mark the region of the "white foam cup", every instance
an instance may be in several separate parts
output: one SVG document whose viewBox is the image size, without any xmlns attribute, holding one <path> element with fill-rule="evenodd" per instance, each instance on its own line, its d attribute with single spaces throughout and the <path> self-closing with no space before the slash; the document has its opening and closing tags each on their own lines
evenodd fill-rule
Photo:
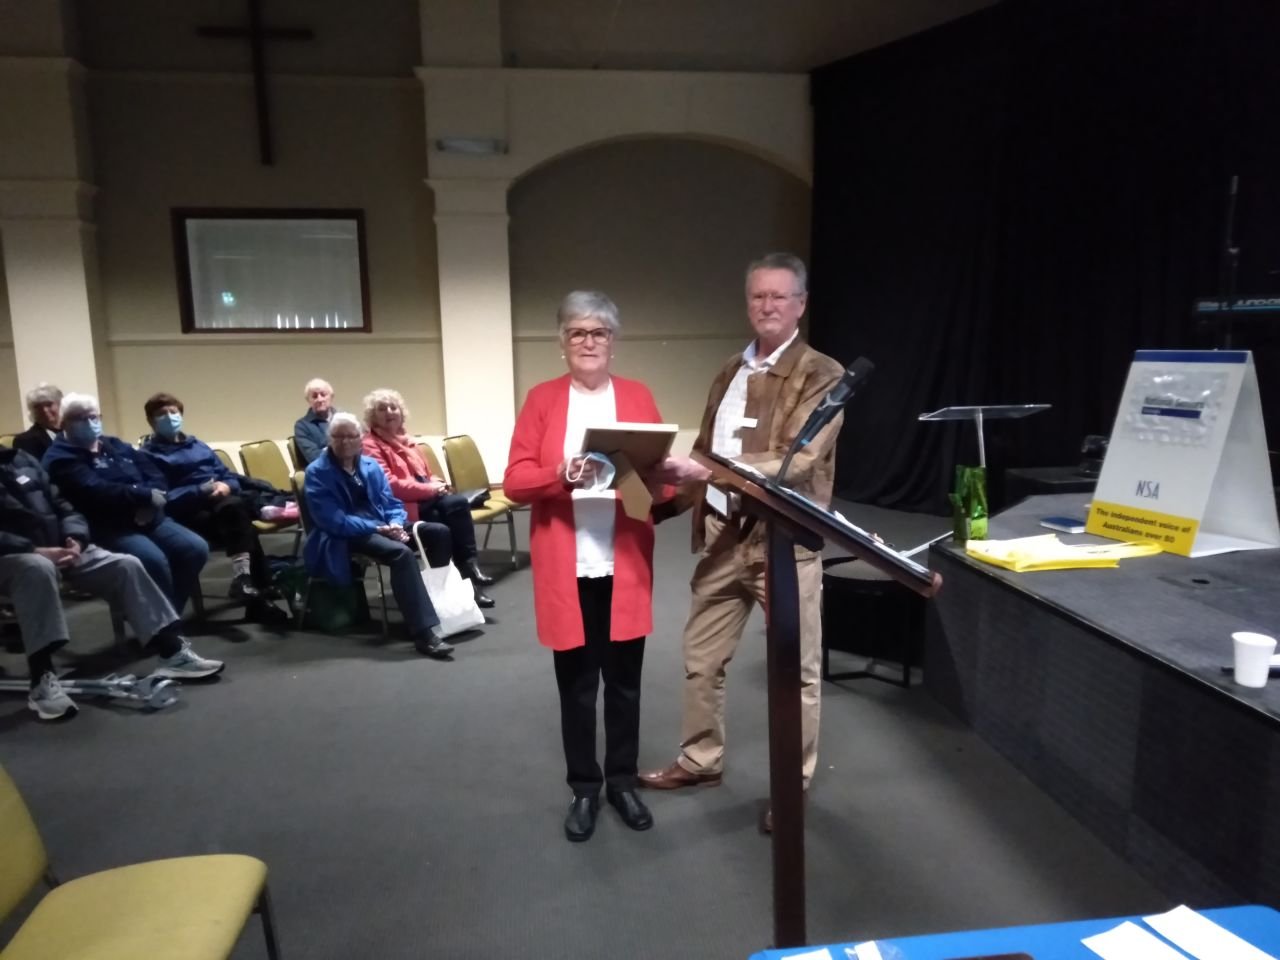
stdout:
<svg viewBox="0 0 1280 960">
<path fill-rule="evenodd" d="M 1234 681 L 1243 686 L 1257 688 L 1264 687 L 1267 683 L 1271 661 L 1277 645 L 1276 639 L 1270 636 L 1251 632 L 1234 632 L 1232 636 L 1234 647 Z"/>
</svg>

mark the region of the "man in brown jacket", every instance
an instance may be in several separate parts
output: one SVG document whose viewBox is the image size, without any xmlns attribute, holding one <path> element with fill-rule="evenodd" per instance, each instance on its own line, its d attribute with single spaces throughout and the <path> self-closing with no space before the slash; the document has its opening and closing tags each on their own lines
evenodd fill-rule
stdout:
<svg viewBox="0 0 1280 960">
<path fill-rule="evenodd" d="M 765 604 L 765 532 L 761 524 L 753 526 L 744 538 L 735 506 L 723 493 L 706 483 L 710 471 L 688 458 L 672 457 L 654 479 L 681 485 L 680 495 L 666 507 L 667 517 L 693 506 L 693 548 L 701 554 L 691 581 L 692 602 L 683 640 L 686 671 L 680 756 L 667 768 L 641 775 L 640 785 L 656 789 L 719 785 L 723 773 L 725 676 L 754 603 Z M 715 453 L 751 464 L 768 476 L 775 476 L 788 449 L 813 410 L 839 380 L 843 371 L 836 361 L 809 347 L 797 334 L 807 301 L 807 272 L 800 258 L 776 252 L 750 264 L 746 278 L 746 309 L 756 337 L 745 351 L 731 358 L 713 382 L 694 451 Z M 804 781 L 806 788 L 815 771 L 820 707 L 821 625 L 821 566 L 819 554 L 797 546 L 796 558 L 801 608 L 801 689 Z M 843 419 L 839 415 L 793 458 L 784 483 L 824 507 L 830 504 L 833 484 L 835 442 Z"/>
</svg>

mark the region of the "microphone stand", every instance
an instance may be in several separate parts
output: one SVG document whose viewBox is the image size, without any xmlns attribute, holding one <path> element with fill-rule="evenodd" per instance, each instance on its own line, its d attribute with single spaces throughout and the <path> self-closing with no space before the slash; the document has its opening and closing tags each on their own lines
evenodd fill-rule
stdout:
<svg viewBox="0 0 1280 960">
<path fill-rule="evenodd" d="M 1221 349 L 1231 349 L 1233 334 L 1233 318 L 1237 293 L 1237 283 L 1240 248 L 1234 245 L 1234 225 L 1238 191 L 1238 175 L 1232 175 L 1230 182 L 1227 199 L 1223 246 L 1220 268 L 1219 284 L 1221 325 L 1219 337 Z"/>
<path fill-rule="evenodd" d="M 774 483 L 781 486 L 794 456 L 801 449 L 800 440 L 800 436 L 797 436 L 784 458 Z"/>
</svg>

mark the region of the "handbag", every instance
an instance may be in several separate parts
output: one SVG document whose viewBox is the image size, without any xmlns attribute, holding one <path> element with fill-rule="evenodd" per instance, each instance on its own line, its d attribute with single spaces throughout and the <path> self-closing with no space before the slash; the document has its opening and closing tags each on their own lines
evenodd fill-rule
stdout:
<svg viewBox="0 0 1280 960">
<path fill-rule="evenodd" d="M 458 495 L 464 498 L 467 502 L 470 509 L 478 509 L 484 507 L 489 498 L 490 492 L 488 488 L 478 488 L 471 490 L 459 491 Z"/>
<path fill-rule="evenodd" d="M 420 573 L 440 623 L 431 629 L 435 636 L 443 638 L 467 631 L 484 625 L 484 617 L 475 600 L 474 591 L 470 581 L 464 580 L 452 562 L 439 567 L 426 566 Z"/>
</svg>

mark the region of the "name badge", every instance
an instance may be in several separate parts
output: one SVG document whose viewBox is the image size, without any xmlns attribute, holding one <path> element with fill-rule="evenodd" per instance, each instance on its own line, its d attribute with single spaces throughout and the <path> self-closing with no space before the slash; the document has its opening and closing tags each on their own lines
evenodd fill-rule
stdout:
<svg viewBox="0 0 1280 960">
<path fill-rule="evenodd" d="M 757 418 L 743 417 L 740 420 L 740 427 L 746 429 L 753 429 L 757 427 L 758 423 Z"/>
<path fill-rule="evenodd" d="M 25 475 L 20 475 L 16 478 L 16 482 L 20 485 L 25 485 L 30 482 L 31 478 Z"/>
</svg>

